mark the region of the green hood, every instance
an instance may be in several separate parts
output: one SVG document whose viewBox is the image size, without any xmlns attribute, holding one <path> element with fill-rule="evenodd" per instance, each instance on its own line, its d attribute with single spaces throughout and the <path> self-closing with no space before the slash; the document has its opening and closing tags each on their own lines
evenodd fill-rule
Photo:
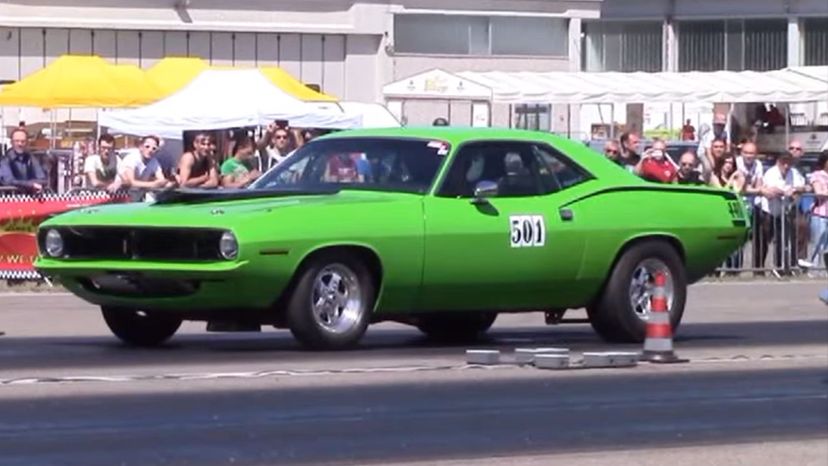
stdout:
<svg viewBox="0 0 828 466">
<path fill-rule="evenodd" d="M 229 224 L 236 224 L 235 220 L 255 214 L 267 214 L 275 210 L 301 206 L 306 208 L 312 206 L 342 206 L 366 203 L 389 202 L 407 194 L 350 190 L 332 190 L 312 192 L 258 191 L 180 191 L 161 196 L 156 203 L 120 203 L 91 206 L 63 213 L 43 223 L 42 227 L 57 225 L 75 225 L 118 226 L 122 225 L 147 226 L 225 227 Z"/>
</svg>

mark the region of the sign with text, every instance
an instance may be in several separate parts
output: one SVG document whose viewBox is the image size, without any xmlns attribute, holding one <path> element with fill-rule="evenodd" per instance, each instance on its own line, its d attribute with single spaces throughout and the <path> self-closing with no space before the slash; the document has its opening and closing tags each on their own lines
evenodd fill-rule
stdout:
<svg viewBox="0 0 828 466">
<path fill-rule="evenodd" d="M 74 209 L 98 204 L 129 201 L 126 195 L 99 192 L 82 192 L 84 193 L 54 195 L 50 194 L 34 195 L 0 194 L 0 279 L 32 279 L 40 277 L 32 267 L 38 253 L 36 238 L 37 227 L 49 217 Z"/>
</svg>

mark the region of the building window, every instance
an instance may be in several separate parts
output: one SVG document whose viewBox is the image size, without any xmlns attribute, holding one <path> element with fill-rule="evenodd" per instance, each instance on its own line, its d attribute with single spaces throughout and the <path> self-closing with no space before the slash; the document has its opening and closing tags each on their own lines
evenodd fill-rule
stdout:
<svg viewBox="0 0 828 466">
<path fill-rule="evenodd" d="M 614 22 L 589 22 L 584 24 L 584 44 L 582 48 L 582 69 L 589 71 L 618 71 L 627 72 L 638 71 L 655 72 L 662 71 L 662 62 L 663 38 L 662 23 L 658 21 Z"/>
<path fill-rule="evenodd" d="M 804 56 L 804 65 L 809 66 L 821 66 L 828 65 L 828 18 L 807 18 L 803 21 L 804 35 L 803 33 Z"/>
<path fill-rule="evenodd" d="M 521 129 L 547 131 L 551 128 L 551 105 L 529 104 L 518 104 L 514 106 L 515 127 Z"/>
<path fill-rule="evenodd" d="M 394 45 L 396 53 L 409 54 L 434 54 L 484 56 L 549 56 L 564 57 L 568 55 L 568 20 L 556 18 L 518 17 L 499 17 L 420 14 L 395 15 L 394 36 Z"/>
<path fill-rule="evenodd" d="M 684 21 L 678 23 L 678 49 L 679 71 L 713 71 L 724 70 L 739 71 L 746 70 L 763 71 L 784 68 L 787 63 L 787 22 L 783 19 L 759 19 L 755 20 Z"/>
</svg>

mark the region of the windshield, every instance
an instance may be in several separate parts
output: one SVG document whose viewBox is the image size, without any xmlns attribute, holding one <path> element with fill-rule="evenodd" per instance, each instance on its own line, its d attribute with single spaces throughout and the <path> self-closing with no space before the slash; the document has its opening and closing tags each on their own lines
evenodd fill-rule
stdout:
<svg viewBox="0 0 828 466">
<path fill-rule="evenodd" d="M 313 141 L 305 145 L 279 165 L 272 169 L 251 185 L 249 189 L 277 189 L 281 187 L 305 189 L 316 189 L 328 187 L 418 193 L 426 193 L 430 188 L 443 160 L 449 151 L 449 144 L 442 141 L 417 139 L 369 138 L 355 137 Z"/>
</svg>

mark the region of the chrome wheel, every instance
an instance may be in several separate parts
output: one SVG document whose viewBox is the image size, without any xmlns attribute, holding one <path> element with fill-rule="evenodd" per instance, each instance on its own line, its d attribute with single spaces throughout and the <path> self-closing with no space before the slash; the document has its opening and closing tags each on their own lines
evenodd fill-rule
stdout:
<svg viewBox="0 0 828 466">
<path fill-rule="evenodd" d="M 363 305 L 362 292 L 357 274 L 345 265 L 337 263 L 326 266 L 317 273 L 313 281 L 311 297 L 311 307 L 315 321 L 322 328 L 330 332 L 338 334 L 347 332 L 357 325 L 363 312 Z"/>
<path fill-rule="evenodd" d="M 654 278 L 657 272 L 661 272 L 665 274 L 665 284 L 664 289 L 668 310 L 672 308 L 674 296 L 674 284 L 673 277 L 667 265 L 659 259 L 647 259 L 639 263 L 633 271 L 629 292 L 630 304 L 638 317 L 643 320 L 648 320 L 651 310 L 651 299 L 654 286 Z"/>
</svg>

